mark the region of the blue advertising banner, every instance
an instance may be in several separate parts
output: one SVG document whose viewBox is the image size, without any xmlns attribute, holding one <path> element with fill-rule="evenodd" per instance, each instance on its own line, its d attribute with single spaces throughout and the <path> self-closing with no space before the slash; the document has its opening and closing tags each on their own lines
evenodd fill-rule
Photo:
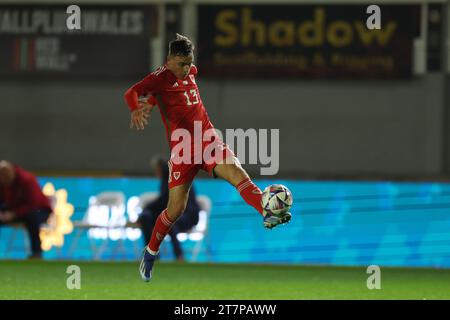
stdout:
<svg viewBox="0 0 450 320">
<path fill-rule="evenodd" d="M 184 234 L 181 238 L 187 261 L 227 263 L 265 263 L 367 266 L 373 264 L 385 266 L 450 267 L 450 183 L 414 183 L 331 181 L 256 180 L 257 185 L 261 188 L 273 183 L 285 184 L 294 194 L 293 218 L 290 224 L 268 231 L 263 228 L 261 216 L 244 202 L 234 188 L 223 181 L 206 179 L 197 179 L 194 184 L 198 195 L 206 196 L 211 202 L 210 214 L 203 224 L 200 234 Z M 139 228 L 100 228 L 114 221 L 115 225 L 136 219 L 138 213 L 137 200 L 140 195 L 158 190 L 159 182 L 155 179 L 145 178 L 67 178 L 39 177 L 42 187 L 50 182 L 56 191 L 67 190 L 67 203 L 73 205 L 74 213 L 69 217 L 74 228 L 64 235 L 64 244 L 60 247 L 54 245 L 44 253 L 45 259 L 122 260 L 137 260 L 144 244 Z M 0 230 L 0 259 L 25 258 L 27 242 L 23 231 L 3 226 Z M 122 202 L 109 208 L 97 205 L 93 197 L 105 192 L 123 194 Z M 165 241 L 161 251 L 161 260 L 173 260 L 173 255 L 169 242 Z M 87 229 L 79 227 L 81 221 L 95 223 L 96 228 Z"/>
</svg>

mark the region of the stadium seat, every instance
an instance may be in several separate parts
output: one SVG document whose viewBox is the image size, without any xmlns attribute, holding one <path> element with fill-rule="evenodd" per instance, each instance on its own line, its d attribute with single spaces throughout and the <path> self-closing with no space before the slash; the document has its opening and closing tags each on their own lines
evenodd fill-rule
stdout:
<svg viewBox="0 0 450 320">
<path fill-rule="evenodd" d="M 177 234 L 178 241 L 182 242 L 189 240 L 196 243 L 192 249 L 192 261 L 196 261 L 200 252 L 205 242 L 206 242 L 206 252 L 209 257 L 210 251 L 207 236 L 208 230 L 209 216 L 211 211 L 212 203 L 208 196 L 200 195 L 196 197 L 196 198 L 201 210 L 199 214 L 199 223 L 187 232 Z M 158 192 L 147 192 L 139 196 L 138 209 L 139 213 L 145 205 L 152 201 L 158 196 Z M 161 248 L 161 253 L 164 255 L 168 254 L 168 250 L 167 245 L 170 241 L 170 237 L 166 237 Z M 138 223 L 132 222 L 128 222 L 126 227 L 140 227 Z"/>
<path fill-rule="evenodd" d="M 126 252 L 120 235 L 116 238 L 116 232 L 121 232 L 126 225 L 125 206 L 125 196 L 123 192 L 117 191 L 105 191 L 89 198 L 89 206 L 82 220 L 73 222 L 74 228 L 78 229 L 75 235 L 69 253 L 71 257 L 77 248 L 80 237 L 83 231 L 87 230 L 92 253 L 95 260 L 100 260 L 103 254 L 108 247 L 109 241 L 112 238 L 117 241 L 116 251 Z M 101 239 L 102 243 L 98 247 L 96 244 L 96 239 Z"/>
<path fill-rule="evenodd" d="M 128 216 L 128 220 L 126 224 L 126 228 L 135 228 L 140 230 L 141 227 L 137 220 L 145 205 L 157 198 L 159 192 L 146 192 L 137 197 L 132 198 L 136 198 L 133 202 L 131 197 L 128 201 L 128 206 L 127 210 Z M 142 248 L 142 244 L 139 239 L 133 242 L 133 249 L 137 258 L 141 253 Z"/>
<path fill-rule="evenodd" d="M 191 261 L 195 262 L 202 249 L 205 241 L 206 246 L 205 248 L 205 252 L 209 260 L 210 252 L 210 248 L 208 236 L 208 228 L 210 215 L 212 206 L 212 202 L 208 196 L 202 195 L 195 197 L 200 207 L 199 218 L 199 222 L 192 229 L 185 233 L 179 233 L 177 236 L 178 240 L 182 242 L 188 240 L 196 242 L 192 250 Z"/>
<path fill-rule="evenodd" d="M 147 204 L 151 202 L 157 198 L 159 194 L 158 192 L 148 192 L 141 194 L 139 197 L 139 203 L 141 210 Z"/>
<path fill-rule="evenodd" d="M 125 210 L 125 197 L 122 192 L 112 191 L 108 191 L 99 194 L 90 198 L 89 202 L 89 206 L 82 220 L 73 222 L 74 228 L 78 229 L 75 235 L 69 253 L 69 257 L 74 254 L 83 231 L 88 231 L 90 246 L 94 259 L 100 260 L 108 248 L 110 238 L 109 233 L 112 229 L 141 228 L 134 213 L 140 213 L 145 205 L 153 200 L 158 196 L 158 192 L 149 192 L 143 193 L 133 201 L 135 202 Z M 199 223 L 187 232 L 178 234 L 177 238 L 182 242 L 187 240 L 195 242 L 192 252 L 192 261 L 196 261 L 206 241 L 206 252 L 209 257 L 210 250 L 207 239 L 209 218 L 212 206 L 211 201 L 208 197 L 201 195 L 196 198 L 201 209 L 199 216 Z M 122 239 L 118 237 L 116 249 L 113 252 L 113 257 L 124 250 Z M 136 239 L 133 243 L 135 254 L 139 255 L 141 247 Z M 167 253 L 167 243 L 171 238 L 165 237 L 165 244 L 161 248 L 162 254 Z M 120 208 L 118 211 L 123 214 L 113 215 L 114 208 Z M 102 243 L 98 246 L 95 238 L 102 238 Z M 128 222 L 124 212 L 128 210 Z"/>
</svg>

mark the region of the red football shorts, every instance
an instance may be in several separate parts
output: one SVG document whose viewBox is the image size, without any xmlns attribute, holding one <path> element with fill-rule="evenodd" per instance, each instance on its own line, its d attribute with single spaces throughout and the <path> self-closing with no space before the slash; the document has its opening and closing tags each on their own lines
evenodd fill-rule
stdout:
<svg viewBox="0 0 450 320">
<path fill-rule="evenodd" d="M 220 163 L 225 163 L 227 158 L 228 159 L 235 156 L 229 147 L 218 138 L 213 141 L 203 141 L 201 147 L 196 150 L 193 146 L 190 156 L 184 159 L 184 161 L 181 159 L 182 155 L 171 154 L 171 158 L 168 162 L 169 172 L 168 184 L 170 189 L 174 187 L 192 182 L 199 170 L 201 169 L 207 172 L 211 176 L 215 178 L 213 169 Z"/>
</svg>

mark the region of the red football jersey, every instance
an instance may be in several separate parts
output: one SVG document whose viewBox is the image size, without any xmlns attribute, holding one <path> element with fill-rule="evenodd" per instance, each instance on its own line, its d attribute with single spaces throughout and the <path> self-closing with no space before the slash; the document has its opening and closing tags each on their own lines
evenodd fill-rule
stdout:
<svg viewBox="0 0 450 320">
<path fill-rule="evenodd" d="M 125 94 L 125 99 L 131 111 L 137 109 L 139 100 L 143 97 L 154 96 L 158 103 L 162 119 L 166 128 L 167 136 L 171 150 L 176 142 L 172 142 L 170 138 L 173 131 L 180 128 L 188 130 L 193 137 L 194 131 L 194 121 L 201 121 L 203 130 L 213 128 L 201 99 L 198 87 L 195 78 L 197 74 L 197 67 L 193 65 L 185 79 L 178 79 L 166 66 L 162 66 L 131 87 Z"/>
<path fill-rule="evenodd" d="M 43 193 L 36 177 L 29 172 L 14 164 L 15 178 L 11 185 L 0 187 L 0 203 L 3 203 L 7 209 L 13 211 L 17 216 L 22 217 L 28 214 L 41 210 L 45 210 L 52 211 L 51 205 L 47 197 Z"/>
</svg>

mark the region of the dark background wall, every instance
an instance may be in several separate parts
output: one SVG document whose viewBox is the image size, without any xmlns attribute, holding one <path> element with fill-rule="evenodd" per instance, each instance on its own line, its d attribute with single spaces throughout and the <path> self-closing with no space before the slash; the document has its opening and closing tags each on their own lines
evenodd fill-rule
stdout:
<svg viewBox="0 0 450 320">
<path fill-rule="evenodd" d="M 444 145 L 443 137 L 450 137 L 450 131 L 444 133 L 444 110 L 449 100 L 450 85 L 444 81 L 445 76 L 437 73 L 410 80 L 394 81 L 332 81 L 214 80 L 202 78 L 200 69 L 199 84 L 202 97 L 213 123 L 219 128 L 280 128 L 280 175 L 333 173 L 340 174 L 395 174 L 436 175 L 443 172 L 444 156 L 449 147 Z M 150 127 L 142 132 L 130 131 L 129 127 L 129 112 L 123 100 L 123 93 L 134 80 L 101 82 L 1 81 L 0 86 L 0 135 L 1 157 L 15 161 L 31 169 L 39 171 L 56 170 L 120 171 L 128 173 L 147 173 L 148 159 L 154 154 L 168 151 L 163 128 L 158 112 L 154 112 Z M 257 166 L 251 166 L 249 170 L 255 173 Z"/>
</svg>

